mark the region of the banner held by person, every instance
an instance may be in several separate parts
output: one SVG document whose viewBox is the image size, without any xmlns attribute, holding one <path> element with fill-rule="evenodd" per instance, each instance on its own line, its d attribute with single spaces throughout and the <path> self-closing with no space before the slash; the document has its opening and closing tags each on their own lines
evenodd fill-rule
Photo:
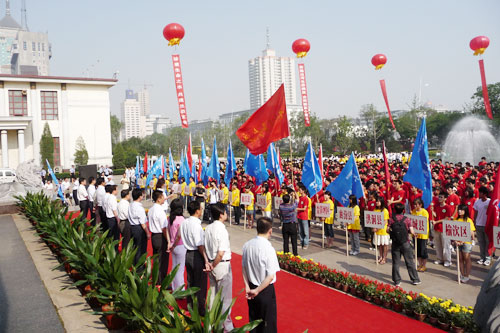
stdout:
<svg viewBox="0 0 500 333">
<path fill-rule="evenodd" d="M 317 158 L 314 152 L 311 142 L 309 142 L 308 146 L 304 160 L 302 171 L 302 176 L 301 180 L 302 182 L 309 192 L 309 196 L 311 197 L 318 193 L 322 188 L 323 183 L 320 169 Z"/>
<path fill-rule="evenodd" d="M 443 237 L 450 240 L 464 242 L 470 242 L 472 238 L 470 223 L 464 223 L 461 221 L 447 220 L 443 220 Z M 460 271 L 460 253 L 458 244 L 456 245 L 457 265 L 457 276 L 458 284 L 461 284 Z"/>
<path fill-rule="evenodd" d="M 364 216 L 365 228 L 369 228 L 380 229 L 384 228 L 385 225 L 384 212 L 377 212 L 365 210 L 364 212 Z M 377 242 L 375 242 L 376 263 L 379 264 L 378 261 L 378 249 Z"/>
<path fill-rule="evenodd" d="M 337 207 L 337 219 L 341 224 L 345 224 L 346 226 L 345 230 L 346 236 L 346 255 L 349 256 L 349 243 L 348 230 L 347 225 L 350 224 L 354 224 L 355 221 L 354 210 L 353 208 L 343 207 Z"/>
</svg>

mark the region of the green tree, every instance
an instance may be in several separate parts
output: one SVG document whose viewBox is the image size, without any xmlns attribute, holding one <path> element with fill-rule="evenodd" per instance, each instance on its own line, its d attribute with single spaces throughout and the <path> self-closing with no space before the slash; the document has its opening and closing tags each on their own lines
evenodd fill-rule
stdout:
<svg viewBox="0 0 500 333">
<path fill-rule="evenodd" d="M 381 113 L 377 111 L 377 110 L 373 104 L 366 104 L 361 107 L 360 115 L 365 121 L 368 127 L 367 136 L 373 144 L 367 145 L 371 150 L 372 152 L 376 152 L 378 140 L 382 136 L 383 132 L 383 123 L 378 121 L 382 117 Z"/>
<path fill-rule="evenodd" d="M 125 125 L 121 122 L 120 121 L 117 116 L 113 115 L 110 115 L 110 122 L 111 132 L 112 144 L 119 142 L 120 132 L 124 126 Z"/>
<path fill-rule="evenodd" d="M 359 148 L 359 143 L 356 138 L 356 135 L 354 131 L 354 127 L 350 119 L 343 115 L 336 123 L 334 129 L 333 142 L 336 150 L 343 154 L 347 154 Z"/>
<path fill-rule="evenodd" d="M 41 165 L 44 166 L 46 165 L 46 160 L 47 160 L 53 169 L 54 165 L 54 143 L 52 135 L 48 123 L 45 123 L 42 135 L 40 141 L 39 146 L 40 144 Z"/>
<path fill-rule="evenodd" d="M 311 140 L 313 147 L 317 147 L 321 144 L 324 144 L 328 142 L 327 137 L 325 137 L 325 133 L 322 129 L 320 123 L 320 119 L 314 114 L 310 114 L 310 126 L 305 126 L 303 112 L 296 112 L 291 115 L 289 124 L 292 138 L 294 154 L 305 154 L 307 147 L 307 143 Z"/>
<path fill-rule="evenodd" d="M 126 165 L 126 162 L 125 157 L 126 159 L 125 151 L 123 147 L 120 143 L 116 144 L 115 145 L 113 151 L 112 163 L 115 168 L 124 168 L 129 166 L 131 165 Z"/>
<path fill-rule="evenodd" d="M 496 125 L 500 125 L 500 82 L 495 83 L 487 85 L 488 93 L 492 112 Z M 472 101 L 472 105 L 470 107 L 470 111 L 475 114 L 486 115 L 483 97 L 482 88 L 480 85 L 476 90 L 476 91 L 471 97 Z"/>
<path fill-rule="evenodd" d="M 83 165 L 87 165 L 89 157 L 88 154 L 83 137 L 79 136 L 76 141 L 76 150 L 74 156 L 74 161 L 75 165 L 79 166 Z"/>
</svg>

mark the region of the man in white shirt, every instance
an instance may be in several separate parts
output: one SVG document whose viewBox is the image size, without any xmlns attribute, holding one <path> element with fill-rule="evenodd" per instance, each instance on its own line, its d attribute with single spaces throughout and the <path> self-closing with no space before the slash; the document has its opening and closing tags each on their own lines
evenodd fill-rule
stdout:
<svg viewBox="0 0 500 333">
<path fill-rule="evenodd" d="M 198 302 L 198 311 L 201 316 L 205 316 L 205 305 L 207 290 L 207 272 L 211 271 L 212 267 L 208 260 L 205 250 L 204 232 L 202 228 L 200 219 L 202 212 L 199 201 L 191 201 L 187 206 L 190 217 L 182 223 L 180 229 L 182 241 L 187 251 L 185 265 L 187 276 L 187 288 L 194 287 L 200 288 L 196 294 Z M 192 304 L 192 299 L 188 298 L 189 303 Z"/>
<path fill-rule="evenodd" d="M 88 182 L 89 185 L 87 189 L 89 201 L 89 208 L 91 216 L 91 222 L 94 227 L 96 224 L 96 220 L 95 207 L 94 203 L 96 195 L 96 189 L 95 184 L 96 182 L 95 177 L 89 177 Z"/>
<path fill-rule="evenodd" d="M 79 201 L 77 195 L 79 184 L 78 179 L 74 177 L 72 177 L 72 191 L 74 203 L 75 205 L 79 205 Z"/>
<path fill-rule="evenodd" d="M 219 194 L 219 190 L 217 187 L 215 182 L 211 182 L 210 185 L 210 187 L 208 191 L 209 193 L 209 209 L 208 211 L 210 215 L 211 210 L 210 207 L 216 203 L 220 201 Z M 209 222 L 212 222 L 214 219 L 209 215 Z"/>
<path fill-rule="evenodd" d="M 128 245 L 130 241 L 131 237 L 130 224 L 128 217 L 130 202 L 129 204 L 130 198 L 130 191 L 127 189 L 121 191 L 121 199 L 118 205 L 118 227 L 122 237 L 122 249 L 125 249 Z"/>
<path fill-rule="evenodd" d="M 276 273 L 280 270 L 276 252 L 269 241 L 272 233 L 272 220 L 267 217 L 262 217 L 257 220 L 257 236 L 244 244 L 243 248 L 242 267 L 242 271 L 245 285 L 245 289 L 249 310 L 249 321 L 260 319 L 264 320 L 254 329 L 258 332 L 277 332 L 277 319 L 276 296 L 274 286 L 276 279 Z"/>
<path fill-rule="evenodd" d="M 86 188 L 86 179 L 84 178 L 80 178 L 79 180 L 79 184 L 77 192 L 77 196 L 80 207 L 81 214 L 82 212 L 83 214 L 83 218 L 87 218 L 88 214 L 89 207 L 89 203 L 88 194 Z"/>
<path fill-rule="evenodd" d="M 100 223 L 103 232 L 107 230 L 107 220 L 104 209 L 104 202 L 106 193 L 105 188 L 104 181 L 102 177 L 99 177 L 96 182 L 97 187 L 96 192 L 96 203 L 97 207 L 96 210 L 98 219 L 98 223 Z"/>
<path fill-rule="evenodd" d="M 118 220 L 117 200 L 116 196 L 117 192 L 117 185 L 106 185 L 106 194 L 105 205 L 104 207 L 106 215 L 109 233 L 108 232 L 108 236 L 113 238 L 115 240 L 119 240 L 120 236 L 118 225 Z M 118 244 L 116 244 L 116 249 L 118 252 Z"/>
<path fill-rule="evenodd" d="M 155 190 L 152 195 L 154 203 L 153 207 L 151 207 L 148 213 L 149 227 L 151 234 L 151 239 L 153 251 L 153 255 L 158 253 L 159 271 L 158 280 L 155 284 L 160 285 L 167 274 L 169 261 L 169 254 L 167 250 L 170 244 L 170 240 L 168 230 L 168 222 L 166 214 L 162 206 L 164 202 L 165 198 L 162 191 Z"/>
<path fill-rule="evenodd" d="M 474 220 L 476 228 L 476 234 L 478 242 L 480 249 L 480 258 L 476 263 L 488 266 L 491 264 L 491 258 L 488 252 L 489 239 L 487 234 L 485 230 L 487 219 L 487 211 L 490 201 L 488 197 L 488 189 L 482 185 L 478 190 L 479 194 L 479 199 L 475 201 L 473 206 L 474 212 Z"/>
<path fill-rule="evenodd" d="M 141 189 L 136 188 L 132 192 L 132 198 L 133 202 L 129 205 L 129 212 L 128 216 L 131 227 L 131 236 L 134 242 L 134 245 L 139 249 L 136 253 L 134 261 L 134 265 L 138 262 L 139 258 L 145 253 L 147 252 L 147 240 L 151 238 L 149 231 L 146 225 L 147 220 L 144 208 L 142 204 L 143 197 L 143 193 Z"/>
<path fill-rule="evenodd" d="M 232 286 L 231 253 L 229 236 L 224 223 L 227 219 L 227 215 L 225 205 L 219 202 L 215 204 L 211 205 L 211 215 L 215 221 L 205 228 L 205 249 L 207 257 L 212 266 L 212 271 L 208 274 L 210 285 L 210 296 L 209 303 L 211 308 L 217 293 L 222 290 L 221 299 L 223 305 L 222 312 L 225 312 L 230 306 L 232 302 Z M 224 323 L 224 331 L 229 332 L 234 328 L 229 311 L 229 313 Z"/>
</svg>

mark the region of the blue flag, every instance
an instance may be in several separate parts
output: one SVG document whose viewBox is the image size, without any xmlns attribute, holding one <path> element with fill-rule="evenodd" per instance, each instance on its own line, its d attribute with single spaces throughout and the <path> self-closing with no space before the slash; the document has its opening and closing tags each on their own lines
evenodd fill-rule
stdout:
<svg viewBox="0 0 500 333">
<path fill-rule="evenodd" d="M 403 181 L 408 182 L 417 188 L 423 191 L 422 199 L 425 207 L 427 207 L 431 204 L 432 198 L 432 179 L 429 160 L 427 135 L 426 130 L 426 121 L 423 117 L 421 125 L 414 144 L 414 147 L 409 165 L 408 170 L 403 178 Z"/>
<path fill-rule="evenodd" d="M 220 168 L 217 151 L 216 141 L 216 137 L 214 137 L 214 140 L 212 154 L 209 166 L 207 170 L 206 175 L 208 177 L 210 177 L 216 180 L 217 184 L 220 182 Z"/>
<path fill-rule="evenodd" d="M 201 153 L 202 165 L 201 178 L 204 183 L 205 187 L 206 186 L 208 182 L 207 171 L 207 160 L 206 151 L 203 139 L 202 137 L 201 142 Z"/>
<path fill-rule="evenodd" d="M 191 172 L 187 156 L 187 149 L 184 150 L 183 163 L 182 165 L 183 169 L 183 177 L 184 177 L 186 182 L 189 182 L 189 178 L 191 177 Z"/>
<path fill-rule="evenodd" d="M 284 180 L 284 176 L 280 167 L 276 152 L 274 145 L 272 142 L 268 148 L 267 155 L 267 161 L 266 165 L 267 169 L 271 171 L 276 177 L 279 181 L 280 184 L 282 184 Z"/>
<path fill-rule="evenodd" d="M 227 186 L 230 187 L 230 182 L 231 180 L 234 176 L 236 169 L 236 164 L 232 147 L 231 140 L 228 147 L 227 156 L 227 162 L 224 180 Z"/>
<path fill-rule="evenodd" d="M 248 159 L 250 155 L 249 149 L 247 148 L 245 155 L 243 167 L 245 171 L 245 173 L 249 174 L 247 173 L 248 165 Z"/>
<path fill-rule="evenodd" d="M 139 187 L 138 185 L 139 181 L 140 174 L 140 157 L 138 156 L 137 155 L 136 160 L 135 174 L 136 182 L 136 186 Z"/>
<path fill-rule="evenodd" d="M 358 170 L 353 153 L 351 155 L 338 177 L 325 189 L 331 192 L 333 197 L 338 201 L 345 207 L 349 206 L 349 195 L 354 194 L 358 199 L 364 196 L 362 185 L 359 174 Z"/>
<path fill-rule="evenodd" d="M 53 184 L 57 187 L 58 195 L 59 198 L 64 201 L 64 196 L 58 181 L 48 161 L 49 160 L 46 160 L 48 171 L 51 176 L 52 180 L 53 180 Z"/>
<path fill-rule="evenodd" d="M 170 147 L 169 150 L 169 162 L 168 166 L 169 170 L 169 176 L 170 180 L 173 179 L 174 175 L 175 165 L 172 155 Z"/>
<path fill-rule="evenodd" d="M 140 174 L 143 174 L 144 173 L 144 169 L 143 165 L 144 167 L 143 159 L 142 161 L 139 157 L 140 164 L 139 162 L 140 168 Z"/>
<path fill-rule="evenodd" d="M 318 193 L 322 188 L 323 183 L 322 180 L 321 172 L 318 161 L 311 143 L 310 141 L 305 156 L 303 165 L 301 182 L 302 182 L 309 192 L 309 196 L 311 197 Z"/>
<path fill-rule="evenodd" d="M 158 158 L 153 165 L 151 169 L 148 169 L 148 174 L 146 180 L 146 186 L 149 186 L 150 183 L 154 174 L 155 175 L 158 177 L 161 174 L 162 170 L 162 158 Z"/>
<path fill-rule="evenodd" d="M 256 156 L 250 153 L 249 153 L 247 157 L 247 169 L 245 169 L 246 174 L 255 177 L 256 183 L 258 186 L 268 179 L 269 175 L 266 168 L 266 164 L 264 158 L 262 154 Z"/>
</svg>

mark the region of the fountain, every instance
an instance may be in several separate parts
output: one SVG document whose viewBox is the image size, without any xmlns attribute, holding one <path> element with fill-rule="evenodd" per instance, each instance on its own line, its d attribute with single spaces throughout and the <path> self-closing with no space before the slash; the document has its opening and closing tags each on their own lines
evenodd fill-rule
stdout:
<svg viewBox="0 0 500 333">
<path fill-rule="evenodd" d="M 500 145 L 492 134 L 486 120 L 476 116 L 466 116 L 455 124 L 447 136 L 443 149 L 443 161 L 455 162 L 470 162 L 476 165 L 480 160 L 484 155 L 488 161 L 500 161 Z"/>
</svg>

